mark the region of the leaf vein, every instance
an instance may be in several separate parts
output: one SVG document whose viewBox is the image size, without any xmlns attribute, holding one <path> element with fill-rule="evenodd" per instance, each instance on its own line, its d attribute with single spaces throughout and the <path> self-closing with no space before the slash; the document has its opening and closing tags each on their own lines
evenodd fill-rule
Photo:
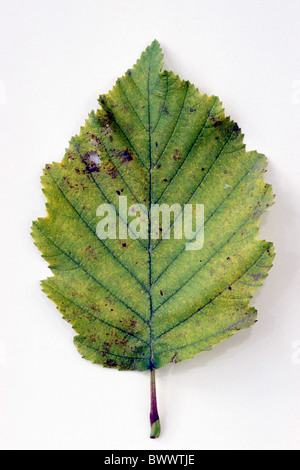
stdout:
<svg viewBox="0 0 300 470">
<path fill-rule="evenodd" d="M 156 341 L 160 338 L 188 321 L 192 318 L 197 314 L 204 310 L 204 309 L 223 294 L 228 288 L 228 286 L 226 286 L 221 292 L 211 299 L 203 306 L 195 311 L 195 312 L 185 319 L 173 327 L 166 331 L 162 333 L 153 340 Z M 231 283 L 229 287 L 233 286 L 233 285 L 241 279 L 251 270 L 267 251 L 269 247 L 264 250 L 264 251 L 254 263 L 238 278 Z"/>
<path fill-rule="evenodd" d="M 100 242 L 106 249 L 108 252 L 114 259 L 116 261 L 136 280 L 145 291 L 147 291 L 147 289 L 144 285 L 126 265 L 125 266 L 108 247 L 104 242 L 103 240 L 99 239 L 99 238 L 92 228 L 81 214 L 72 203 L 60 186 L 50 171 L 49 173 L 55 184 L 63 196 L 69 204 L 77 214 L 80 221 L 81 220 L 86 225 L 89 230 L 96 238 L 98 243 Z M 93 177 L 93 179 L 96 185 L 100 188 Z M 104 195 L 102 191 L 100 192 Z M 105 199 L 109 202 L 107 198 Z"/>
<path fill-rule="evenodd" d="M 82 306 L 76 302 L 75 301 L 75 300 L 70 298 L 60 291 L 47 283 L 46 281 L 43 281 L 43 284 L 70 302 L 84 312 L 85 312 L 94 319 L 110 327 L 119 331 L 123 334 L 134 338 L 139 341 L 144 343 L 149 346 L 149 343 L 146 341 L 131 333 L 126 331 L 121 328 L 111 324 L 105 320 L 101 319 L 103 318 L 98 317 Z M 75 268 L 78 269 L 80 268 Z"/>
<path fill-rule="evenodd" d="M 129 104 L 138 118 L 143 127 L 146 132 L 147 130 L 139 115 L 133 105 L 129 99 L 122 86 L 121 85 L 120 81 L 119 80 L 118 84 L 126 99 Z"/>
<path fill-rule="evenodd" d="M 227 240 L 210 256 L 208 260 L 204 263 L 191 275 L 189 279 L 182 284 L 174 293 L 164 300 L 162 304 L 153 312 L 155 312 L 161 308 L 161 307 L 173 297 L 184 287 L 189 283 L 191 279 L 195 276 L 214 258 L 230 241 L 242 228 L 249 220 L 250 217 L 251 219 L 252 214 L 248 215 L 247 215 L 246 219 L 244 219 L 241 225 L 235 230 L 233 232 Z M 241 240 L 244 242 L 247 238 L 252 237 L 254 236 L 251 233 L 249 237 L 245 237 Z M 243 179 L 248 175 L 249 171 L 246 174 Z M 220 206 L 214 211 L 216 212 L 221 206 Z M 212 217 L 214 213 L 213 213 L 207 221 Z M 184 251 L 182 250 L 179 255 Z M 262 200 L 262 202 L 265 198 L 265 196 Z M 239 184 L 240 184 L 242 180 L 238 183 Z M 223 201 L 222 205 L 225 201 Z"/>
<path fill-rule="evenodd" d="M 186 82 L 186 88 L 184 100 L 182 104 L 182 106 L 175 124 L 172 132 L 164 148 L 164 149 L 156 162 L 154 166 L 155 169 L 163 156 L 174 134 L 177 127 L 179 121 L 181 117 L 183 110 L 184 109 L 187 96 L 189 87 L 189 82 Z"/>
<path fill-rule="evenodd" d="M 245 318 L 238 321 L 219 331 L 215 334 L 210 335 L 197 341 L 185 345 L 170 349 L 164 350 L 165 351 L 156 352 L 156 355 L 159 355 L 190 347 L 195 345 L 201 342 L 206 341 L 212 338 L 231 330 L 238 325 L 245 323 L 248 323 L 248 319 Z M 207 351 L 207 348 L 199 350 L 200 351 Z"/>
<path fill-rule="evenodd" d="M 218 100 L 217 97 L 213 105 L 208 114 L 208 116 L 206 120 L 204 125 L 197 135 L 188 152 L 184 159 L 167 185 L 159 197 L 157 201 L 157 203 L 159 202 L 173 181 L 179 173 L 186 161 L 196 143 L 200 138 L 202 134 L 205 130 L 209 119 L 214 108 Z M 206 176 L 207 176 L 223 151 L 230 139 L 233 133 L 232 131 L 232 133 L 219 153 L 211 166 L 209 170 L 204 177 L 203 180 L 204 181 Z"/>
<path fill-rule="evenodd" d="M 44 234 L 42 235 L 58 249 L 68 258 L 73 262 L 92 279 L 104 289 L 109 293 L 114 296 L 117 300 L 130 310 L 141 319 L 144 323 L 148 325 L 148 322 L 137 312 L 131 307 L 128 305 L 121 299 L 115 294 L 111 291 L 95 277 L 78 262 L 67 253 L 58 245 L 50 238 L 49 238 L 43 230 L 39 227 L 40 232 Z"/>
</svg>

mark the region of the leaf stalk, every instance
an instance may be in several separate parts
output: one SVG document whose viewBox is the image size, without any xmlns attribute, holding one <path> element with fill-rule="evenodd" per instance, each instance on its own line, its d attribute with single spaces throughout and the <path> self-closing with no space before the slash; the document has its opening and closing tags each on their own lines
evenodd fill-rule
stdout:
<svg viewBox="0 0 300 470">
<path fill-rule="evenodd" d="M 150 437 L 151 439 L 155 439 L 159 437 L 161 431 L 159 414 L 158 413 L 157 401 L 156 386 L 156 379 L 155 368 L 151 369 L 151 403 L 150 418 L 151 432 Z"/>
</svg>

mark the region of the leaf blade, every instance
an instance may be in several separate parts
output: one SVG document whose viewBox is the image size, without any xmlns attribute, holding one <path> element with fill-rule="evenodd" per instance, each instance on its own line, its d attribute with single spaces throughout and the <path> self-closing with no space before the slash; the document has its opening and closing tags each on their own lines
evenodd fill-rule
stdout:
<svg viewBox="0 0 300 470">
<path fill-rule="evenodd" d="M 271 243 L 257 239 L 259 218 L 273 203 L 272 188 L 262 180 L 267 163 L 264 155 L 246 151 L 241 131 L 235 122 L 226 116 L 220 100 L 214 96 L 201 95 L 193 85 L 162 69 L 163 57 L 159 43 L 155 40 L 108 94 L 99 96 L 100 110 L 91 113 L 78 136 L 73 137 L 61 164 L 47 165 L 42 181 L 47 201 L 47 217 L 33 224 L 33 239 L 53 271 L 54 277 L 43 282 L 43 289 L 77 332 L 75 343 L 82 356 L 98 364 L 123 370 L 144 370 L 162 367 L 169 363 L 188 359 L 229 337 L 236 331 L 253 326 L 258 314 L 249 304 L 254 292 L 262 283 L 272 265 L 274 251 Z M 151 239 L 151 219 L 148 228 L 148 240 L 131 238 L 131 227 L 119 208 L 119 196 L 127 196 L 128 206 L 142 203 L 147 214 L 153 204 L 205 204 L 205 242 L 201 252 L 184 250 L 187 239 Z M 127 239 L 98 239 L 96 209 L 102 204 L 111 204 L 115 209 L 118 223 L 125 224 L 129 235 Z"/>
</svg>

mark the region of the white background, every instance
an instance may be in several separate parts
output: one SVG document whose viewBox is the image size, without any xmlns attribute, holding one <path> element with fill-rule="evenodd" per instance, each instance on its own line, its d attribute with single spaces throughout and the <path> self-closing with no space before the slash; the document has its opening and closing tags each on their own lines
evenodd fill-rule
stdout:
<svg viewBox="0 0 300 470">
<path fill-rule="evenodd" d="M 293 0 L 0 0 L 0 111 L 1 287 L 0 363 L 1 389 L 0 445 L 2 449 L 186 449 L 300 449 L 300 358 L 299 269 L 300 137 L 300 1 Z M 39 179 L 45 164 L 62 159 L 70 137 L 78 132 L 89 111 L 96 108 L 98 95 L 111 89 L 116 79 L 130 67 L 155 37 L 160 41 L 165 54 L 165 66 L 196 85 L 200 91 L 219 95 L 227 112 L 242 128 L 248 150 L 255 149 L 267 155 L 270 167 L 265 179 L 273 184 L 277 202 L 263 218 L 260 236 L 275 242 L 277 255 L 273 269 L 252 303 L 259 311 L 259 322 L 251 329 L 240 333 L 190 361 L 159 370 L 157 375 L 160 414 L 163 428 L 161 439 L 149 440 L 149 373 L 120 372 L 93 365 L 81 359 L 72 343 L 74 333 L 40 289 L 39 281 L 49 275 L 47 266 L 33 245 L 30 235 L 31 221 L 45 214 L 44 202 Z"/>
</svg>

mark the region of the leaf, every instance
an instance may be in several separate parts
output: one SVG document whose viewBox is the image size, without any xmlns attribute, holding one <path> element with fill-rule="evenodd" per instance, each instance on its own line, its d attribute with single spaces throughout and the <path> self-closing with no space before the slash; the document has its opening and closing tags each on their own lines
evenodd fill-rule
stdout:
<svg viewBox="0 0 300 470">
<path fill-rule="evenodd" d="M 94 363 L 123 370 L 151 370 L 152 404 L 151 412 L 152 438 L 160 435 L 155 388 L 155 370 L 169 363 L 183 361 L 211 348 L 237 331 L 250 327 L 256 322 L 257 312 L 249 303 L 256 289 L 261 286 L 272 264 L 274 253 L 272 243 L 258 240 L 258 224 L 261 216 L 273 202 L 272 188 L 263 181 L 267 158 L 254 151 L 246 151 L 241 131 L 237 124 L 227 117 L 218 98 L 201 94 L 194 86 L 168 71 L 162 71 L 163 59 L 159 43 L 155 41 L 146 50 L 134 67 L 118 80 L 113 90 L 99 99 L 101 109 L 91 113 L 79 135 L 72 138 L 62 163 L 47 164 L 42 180 L 47 202 L 47 217 L 33 223 L 33 239 L 55 275 L 42 283 L 43 289 L 78 334 L 74 341 L 81 355 Z M 187 205 L 205 205 L 204 245 L 200 251 L 187 249 L 188 238 L 176 239 L 170 235 L 182 213 L 172 214 L 169 234 L 160 226 L 160 238 L 153 237 L 152 217 L 143 233 L 141 220 L 154 204 L 179 205 L 183 209 Z M 123 237 L 100 239 L 97 232 L 100 219 L 98 209 L 103 203 L 114 207 L 118 229 L 123 231 Z M 138 204 L 140 219 L 130 218 L 119 203 L 126 200 L 129 207 Z M 139 229 L 143 237 L 136 238 Z"/>
</svg>

